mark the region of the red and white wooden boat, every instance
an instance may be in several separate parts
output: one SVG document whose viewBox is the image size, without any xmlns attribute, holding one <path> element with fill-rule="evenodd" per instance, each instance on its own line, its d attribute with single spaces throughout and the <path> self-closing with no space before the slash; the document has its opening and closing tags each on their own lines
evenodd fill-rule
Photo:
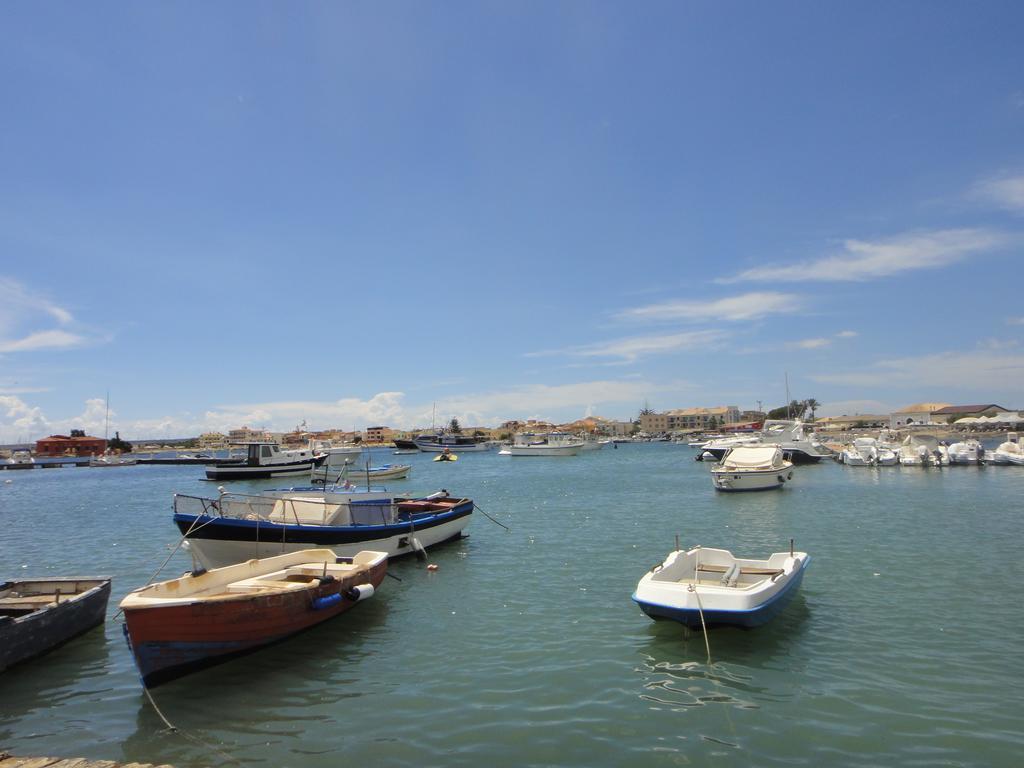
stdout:
<svg viewBox="0 0 1024 768">
<path fill-rule="evenodd" d="M 208 666 L 278 641 L 334 617 L 373 595 L 386 575 L 387 553 L 363 550 L 351 558 L 338 557 L 329 549 L 309 549 L 181 576 L 183 577 L 142 587 L 128 594 L 119 604 L 125 615 L 125 632 L 144 686 L 152 687 L 202 667 Z"/>
</svg>

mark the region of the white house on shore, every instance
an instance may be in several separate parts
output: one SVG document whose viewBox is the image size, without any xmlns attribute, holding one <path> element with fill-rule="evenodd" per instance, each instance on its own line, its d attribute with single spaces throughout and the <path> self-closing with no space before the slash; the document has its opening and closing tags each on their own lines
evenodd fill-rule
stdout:
<svg viewBox="0 0 1024 768">
<path fill-rule="evenodd" d="M 951 406 L 949 403 L 917 403 L 908 406 L 890 415 L 890 428 L 894 429 L 911 424 L 933 424 L 932 413 Z M 946 423 L 944 418 L 939 423 Z"/>
</svg>

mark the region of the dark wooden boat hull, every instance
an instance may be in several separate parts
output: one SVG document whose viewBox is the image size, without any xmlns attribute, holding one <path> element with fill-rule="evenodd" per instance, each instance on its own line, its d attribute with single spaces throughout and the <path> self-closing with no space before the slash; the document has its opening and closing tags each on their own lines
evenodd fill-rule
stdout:
<svg viewBox="0 0 1024 768">
<path fill-rule="evenodd" d="M 10 666 L 42 655 L 104 622 L 110 593 L 111 584 L 109 579 L 54 579 L 39 580 L 51 583 L 64 583 L 68 585 L 67 593 L 75 593 L 75 583 L 98 582 L 95 586 L 80 594 L 75 594 L 57 605 L 39 609 L 21 616 L 9 615 L 0 615 L 0 672 Z M 0 585 L 0 589 L 10 589 L 23 582 L 11 582 Z"/>
<path fill-rule="evenodd" d="M 376 566 L 338 581 L 323 583 L 302 591 L 270 594 L 244 594 L 229 599 L 200 601 L 181 605 L 126 608 L 124 630 L 144 686 L 153 687 L 201 668 L 224 662 L 234 657 L 280 641 L 347 611 L 358 602 L 347 593 L 358 584 L 370 582 L 376 590 L 385 576 L 388 561 L 384 560 Z"/>
</svg>

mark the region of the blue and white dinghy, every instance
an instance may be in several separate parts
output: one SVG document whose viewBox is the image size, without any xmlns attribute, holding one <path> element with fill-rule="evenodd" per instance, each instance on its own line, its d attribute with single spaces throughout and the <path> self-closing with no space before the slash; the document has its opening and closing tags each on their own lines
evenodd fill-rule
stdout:
<svg viewBox="0 0 1024 768">
<path fill-rule="evenodd" d="M 797 591 L 810 560 L 807 553 L 793 551 L 773 554 L 765 560 L 736 558 L 729 550 L 697 547 L 688 551 L 676 550 L 642 577 L 632 598 L 650 618 L 674 620 L 694 629 L 706 626 L 727 625 L 745 627 L 758 627 L 778 614 Z"/>
</svg>

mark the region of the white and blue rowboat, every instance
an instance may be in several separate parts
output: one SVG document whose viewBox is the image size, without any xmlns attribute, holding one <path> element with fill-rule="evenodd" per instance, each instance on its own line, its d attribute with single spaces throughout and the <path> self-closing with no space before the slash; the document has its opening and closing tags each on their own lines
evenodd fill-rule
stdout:
<svg viewBox="0 0 1024 768">
<path fill-rule="evenodd" d="M 392 480 L 406 479 L 412 468 L 409 464 L 389 464 L 361 468 L 357 465 L 348 465 L 340 471 L 336 468 L 324 466 L 316 467 L 311 470 L 311 483 L 316 484 L 329 484 L 340 485 L 349 482 Z"/>
<path fill-rule="evenodd" d="M 640 581 L 632 598 L 649 617 L 656 620 L 665 619 L 672 620 L 693 628 L 701 628 L 702 622 L 707 626 L 729 625 L 749 628 L 762 625 L 778 614 L 797 591 L 811 558 L 804 552 L 773 553 L 767 560 L 738 559 L 728 550 L 698 547 L 685 552 L 680 550 L 672 552 L 665 561 L 651 569 Z"/>
</svg>

